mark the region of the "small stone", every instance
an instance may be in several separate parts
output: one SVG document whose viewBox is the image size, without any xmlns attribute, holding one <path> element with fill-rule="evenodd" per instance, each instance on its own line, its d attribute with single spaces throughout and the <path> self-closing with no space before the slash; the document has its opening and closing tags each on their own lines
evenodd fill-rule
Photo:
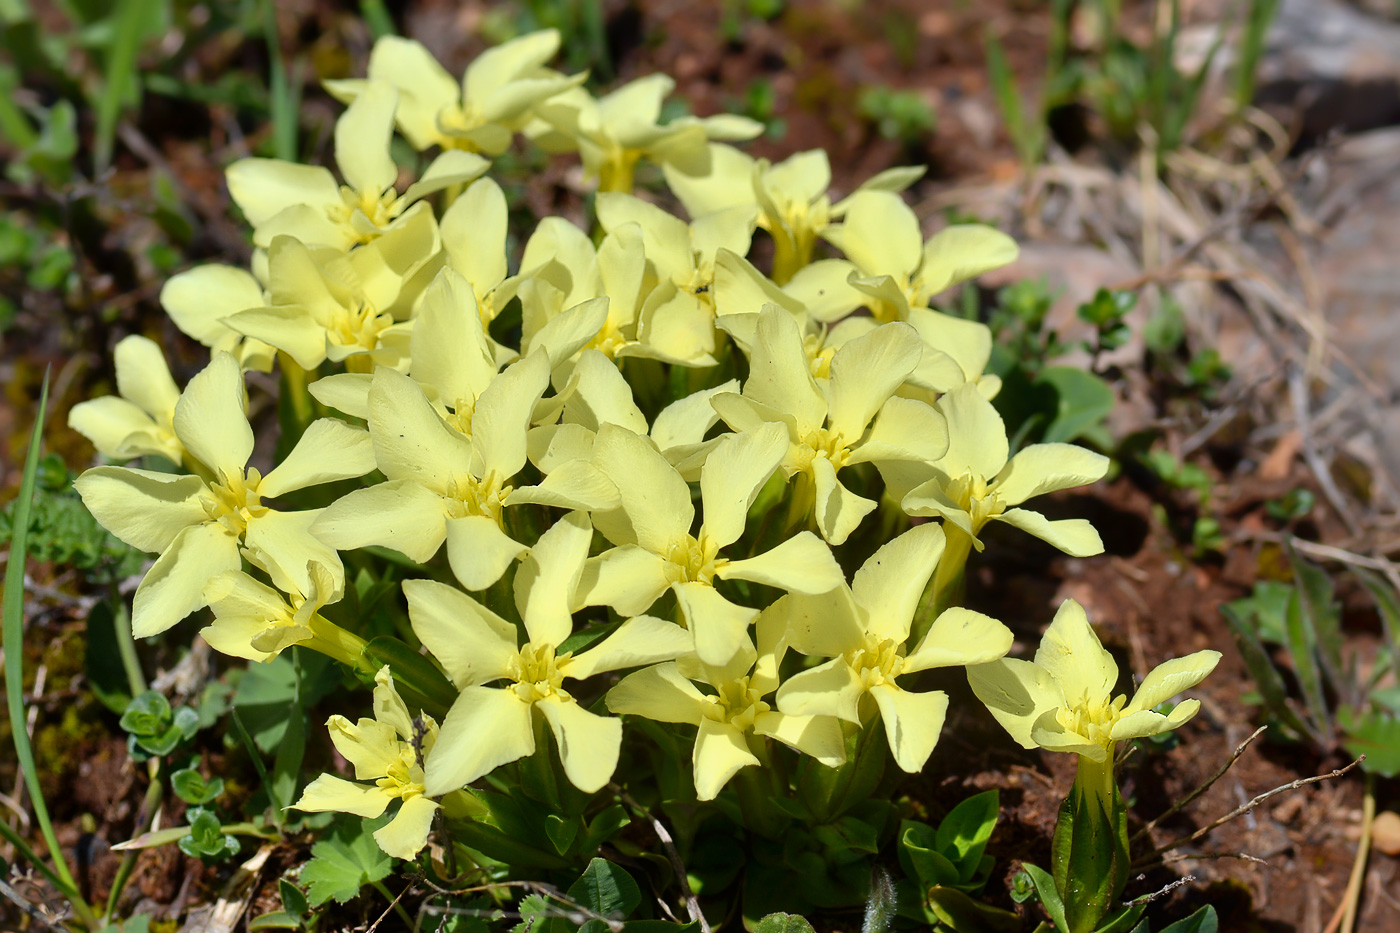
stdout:
<svg viewBox="0 0 1400 933">
<path fill-rule="evenodd" d="M 1375 849 L 1389 856 L 1400 856 L 1400 814 L 1387 810 L 1378 814 L 1374 821 L 1372 829 L 1372 842 Z"/>
</svg>

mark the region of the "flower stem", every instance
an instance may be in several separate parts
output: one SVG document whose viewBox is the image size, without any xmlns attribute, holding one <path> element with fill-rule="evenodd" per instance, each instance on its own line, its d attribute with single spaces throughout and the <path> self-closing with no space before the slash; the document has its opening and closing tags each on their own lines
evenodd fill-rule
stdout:
<svg viewBox="0 0 1400 933">
<path fill-rule="evenodd" d="M 353 669 L 356 668 L 367 644 L 365 640 L 328 620 L 318 613 L 311 617 L 309 626 L 313 634 L 310 640 L 302 643 L 303 646 L 332 658 Z"/>
</svg>

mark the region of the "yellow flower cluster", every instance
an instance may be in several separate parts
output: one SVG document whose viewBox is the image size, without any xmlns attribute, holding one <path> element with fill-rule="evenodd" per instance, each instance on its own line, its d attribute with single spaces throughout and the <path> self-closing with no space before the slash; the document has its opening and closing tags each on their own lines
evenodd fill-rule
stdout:
<svg viewBox="0 0 1400 933">
<path fill-rule="evenodd" d="M 716 141 L 752 138 L 759 126 L 736 116 L 657 122 L 671 80 L 653 75 L 596 100 L 572 77 L 547 69 L 560 37 L 545 30 L 481 55 L 459 84 L 416 42 L 386 37 L 375 46 L 367 78 L 329 85 L 349 106 L 335 129 L 336 178 L 328 169 L 250 158 L 228 167 L 229 192 L 254 228 L 251 270 L 205 265 L 174 277 L 161 297 L 175 324 L 210 348 L 213 361 L 180 392 L 154 343 L 132 336 L 116 348 L 119 396 L 78 405 L 70 422 L 110 458 L 163 457 L 167 471 L 100 465 L 76 485 L 103 526 L 157 558 L 135 593 L 134 632 L 149 637 L 212 605 L 207 641 L 228 654 L 265 661 L 295 643 L 353 662 L 363 643 L 319 614 L 346 589 L 340 551 L 387 547 L 426 567 L 401 585 L 414 632 L 461 694 L 444 719 L 414 738 L 407 710 L 381 671 L 374 720 L 331 720 L 333 738 L 368 787 L 325 776 L 308 788 L 300 807 L 379 814 L 393 798 L 405 803 L 382 843 L 397 856 L 422 848 L 437 798 L 535 751 L 542 721 L 552 733 L 569 781 L 591 793 L 613 777 L 623 725 L 606 711 L 696 726 L 692 774 L 699 799 L 712 799 L 738 770 L 767 760 L 770 739 L 834 766 L 844 760 L 845 736 L 878 718 L 899 768 L 922 769 L 940 734 L 948 697 L 914 690 L 909 675 L 937 667 L 989 664 L 1007 654 L 1012 634 L 998 621 L 958 607 L 916 620 L 929 581 L 956 576 L 987 521 L 1005 521 L 1078 556 L 1103 550 L 1086 521 L 1052 521 L 1022 506 L 1031 497 L 1101 479 L 1107 459 L 1069 444 L 1035 444 L 1010 457 L 1006 430 L 990 401 L 1000 384 L 984 372 L 992 345 L 987 327 L 931 308 L 940 291 L 1015 258 L 1015 242 L 984 225 L 951 226 L 927 239 L 899 194 L 920 172 L 894 169 L 833 204 L 825 153 L 808 151 L 774 166 Z M 549 152 L 575 150 L 599 185 L 596 237 L 559 217 L 541 219 L 510 274 L 506 195 L 485 172 L 519 132 Z M 306 419 L 298 444 L 265 476 L 254 466 L 243 373 L 277 361 L 301 408 L 339 415 Z M 629 191 L 640 159 L 658 162 L 688 221 Z M 419 179 L 404 186 L 388 147 L 396 128 L 415 148 L 440 150 Z M 318 484 L 372 477 L 325 507 L 290 511 L 276 501 Z M 853 535 L 881 544 L 848 582 L 837 558 Z M 771 278 L 746 259 L 757 228 L 776 244 Z M 1038 717 L 1034 734 L 1047 743 L 1063 720 Z M 845 258 L 812 259 L 823 242 Z M 610 690 L 600 675 L 630 669 Z"/>
</svg>

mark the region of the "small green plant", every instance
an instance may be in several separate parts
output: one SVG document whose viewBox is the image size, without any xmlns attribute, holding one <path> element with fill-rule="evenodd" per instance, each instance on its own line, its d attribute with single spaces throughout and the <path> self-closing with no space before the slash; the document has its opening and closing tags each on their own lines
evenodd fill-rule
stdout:
<svg viewBox="0 0 1400 933">
<path fill-rule="evenodd" d="M 862 89 L 858 98 L 857 109 L 862 118 L 871 123 L 883 138 L 896 141 L 908 146 L 915 146 L 923 142 L 935 130 L 937 120 L 933 107 L 920 91 L 894 88 L 885 85 L 871 85 Z"/>
<path fill-rule="evenodd" d="M 1168 488 L 1184 494 L 1191 510 L 1189 530 L 1181 534 L 1190 543 L 1193 555 L 1198 558 L 1212 552 L 1219 552 L 1225 544 L 1221 524 L 1214 512 L 1213 500 L 1214 482 L 1209 473 L 1196 464 L 1179 459 L 1169 451 L 1157 447 L 1141 455 L 1141 462 Z M 1164 524 L 1171 525 L 1167 509 L 1159 504 L 1157 510 Z"/>
<path fill-rule="evenodd" d="M 1351 571 L 1371 597 L 1382 626 L 1383 647 L 1369 675 L 1361 674 L 1358 656 L 1343 653 L 1342 614 L 1329 573 L 1301 557 L 1294 546 L 1286 548 L 1292 576 L 1292 583 L 1260 582 L 1250 596 L 1221 606 L 1254 681 L 1265 713 L 1294 737 L 1328 753 L 1340 746 L 1354 756 L 1367 755 L 1361 767 L 1370 773 L 1393 778 L 1400 770 L 1400 613 L 1400 599 L 1388 581 L 1361 567 Z M 1289 659 L 1286 668 L 1273 661 L 1272 652 L 1281 652 Z"/>
</svg>

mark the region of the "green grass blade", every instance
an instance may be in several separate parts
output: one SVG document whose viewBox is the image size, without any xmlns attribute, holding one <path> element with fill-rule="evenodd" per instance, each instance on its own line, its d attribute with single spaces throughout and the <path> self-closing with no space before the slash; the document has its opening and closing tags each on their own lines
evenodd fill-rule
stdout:
<svg viewBox="0 0 1400 933">
<path fill-rule="evenodd" d="M 273 127 L 272 136 L 274 158 L 284 161 L 295 161 L 297 157 L 299 106 L 299 84 L 289 80 L 277 30 L 275 2 L 264 0 L 261 5 L 263 16 L 263 29 L 268 49 L 270 65 L 270 108 Z"/>
<path fill-rule="evenodd" d="M 94 144 L 94 174 L 99 175 L 109 167 L 112 157 L 118 119 L 124 101 L 131 92 L 139 88 L 135 67 L 138 48 L 144 33 L 143 14 L 148 11 L 147 0 L 122 0 L 117 13 L 117 26 L 111 47 L 108 51 L 106 72 L 101 95 L 97 103 L 96 126 Z"/>
<path fill-rule="evenodd" d="M 8 713 L 17 762 L 24 778 L 35 816 L 53 862 L 58 886 L 76 907 L 85 908 L 54 832 L 42 793 L 32 749 L 29 741 L 23 697 L 23 631 L 24 575 L 26 567 L 27 539 L 48 398 L 48 378 L 46 373 L 36 414 L 19 493 L 15 505 L 10 551 L 5 574 L 3 601 L 3 637 L 5 688 Z"/>
<path fill-rule="evenodd" d="M 360 0 L 360 8 L 361 14 L 370 29 L 371 34 L 376 40 L 386 36 L 394 36 L 398 34 L 395 25 L 384 0 Z"/>
</svg>

